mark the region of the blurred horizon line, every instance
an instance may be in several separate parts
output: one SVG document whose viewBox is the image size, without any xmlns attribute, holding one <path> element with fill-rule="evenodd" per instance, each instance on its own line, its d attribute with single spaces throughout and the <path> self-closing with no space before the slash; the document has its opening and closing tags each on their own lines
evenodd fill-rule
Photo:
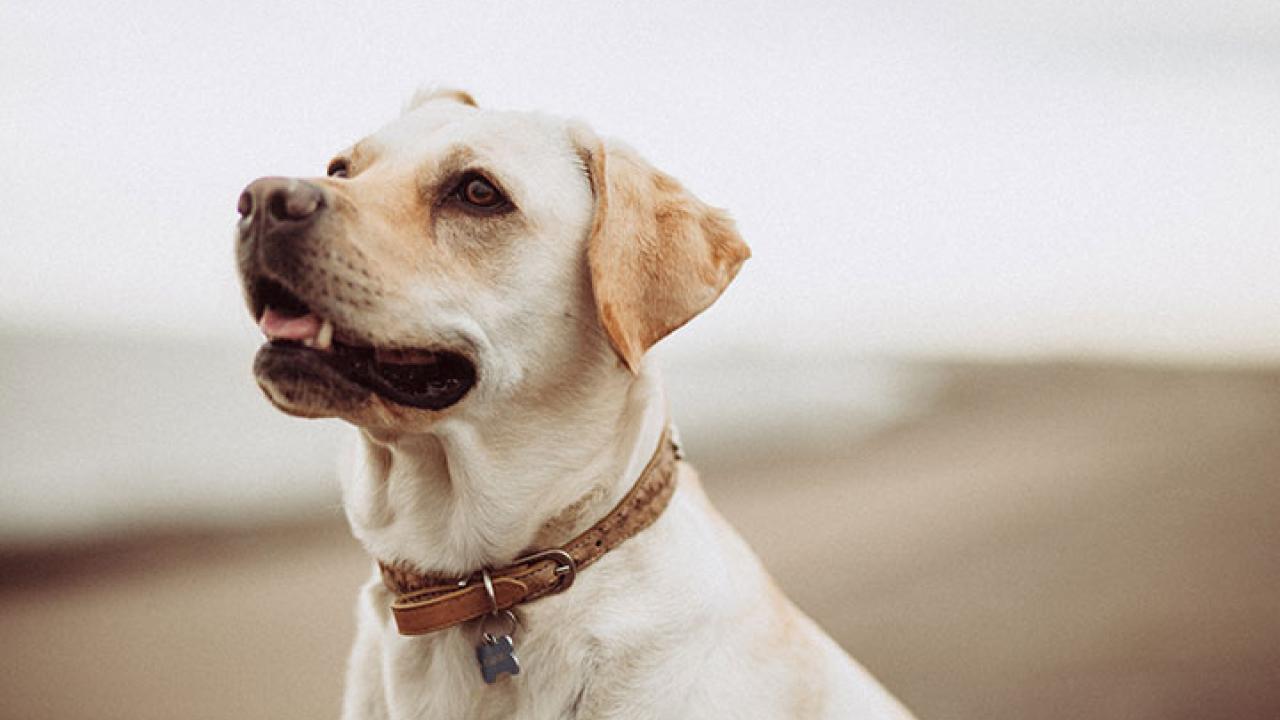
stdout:
<svg viewBox="0 0 1280 720">
<path fill-rule="evenodd" d="M 757 356 L 782 358 L 802 356 L 869 361 L 920 363 L 944 362 L 949 363 L 1071 363 L 1130 364 L 1160 366 L 1250 368 L 1280 364 L 1280 341 L 1269 342 L 1260 337 L 1257 342 L 1230 345 L 1196 344 L 1100 347 L 1067 342 L 1051 343 L 994 343 L 982 348 L 979 343 L 928 342 L 915 344 L 851 340 L 831 343 L 789 343 L 783 335 L 767 341 L 748 334 L 713 343 L 689 337 L 705 332 L 696 318 L 697 332 L 686 332 L 684 327 L 651 351 L 662 361 L 696 362 L 700 356 L 715 359 L 752 354 Z M 74 321 L 50 323 L 0 316 L 0 338 L 13 339 L 20 336 L 53 340 L 84 339 L 107 341 L 136 341 L 224 347 L 231 343 L 248 349 L 263 342 L 258 330 L 247 319 L 238 325 L 219 326 L 208 332 L 154 324 L 78 323 Z"/>
</svg>

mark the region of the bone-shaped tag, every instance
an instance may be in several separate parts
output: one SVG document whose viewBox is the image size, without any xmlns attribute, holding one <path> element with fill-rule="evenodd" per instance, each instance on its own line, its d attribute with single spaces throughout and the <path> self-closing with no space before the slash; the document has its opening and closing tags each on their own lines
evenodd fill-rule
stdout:
<svg viewBox="0 0 1280 720">
<path fill-rule="evenodd" d="M 488 684 L 492 684 L 498 681 L 503 674 L 515 676 L 521 671 L 518 659 L 514 653 L 514 644 L 511 635 L 494 636 L 486 633 L 485 637 L 477 647 L 476 652 L 484 680 Z"/>
</svg>

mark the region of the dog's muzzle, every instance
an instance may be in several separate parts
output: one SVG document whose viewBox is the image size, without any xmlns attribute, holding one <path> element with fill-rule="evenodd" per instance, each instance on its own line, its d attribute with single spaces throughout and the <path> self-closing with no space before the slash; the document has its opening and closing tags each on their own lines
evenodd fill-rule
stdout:
<svg viewBox="0 0 1280 720">
<path fill-rule="evenodd" d="M 317 388 L 332 401 L 343 397 L 348 405 L 369 390 L 400 405 L 438 411 L 457 403 L 476 382 L 476 366 L 469 356 L 448 348 L 420 348 L 407 345 L 390 346 L 368 342 L 359 327 L 334 325 L 333 317 L 353 317 L 347 304 L 356 290 L 348 280 L 345 289 L 337 285 L 335 270 L 321 265 L 331 250 L 327 242 L 330 233 L 341 232 L 341 224 L 331 217 L 332 201 L 326 190 L 318 184 L 297 178 L 265 177 L 250 183 L 239 196 L 237 257 L 246 299 L 252 314 L 268 341 L 259 352 L 254 368 L 260 382 L 277 389 L 272 396 L 290 402 L 292 398 L 315 400 L 317 394 L 299 388 Z"/>
</svg>

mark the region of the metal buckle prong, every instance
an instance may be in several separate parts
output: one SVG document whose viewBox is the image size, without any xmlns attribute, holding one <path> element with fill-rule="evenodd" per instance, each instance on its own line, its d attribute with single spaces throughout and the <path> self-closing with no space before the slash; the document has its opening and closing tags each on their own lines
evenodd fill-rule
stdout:
<svg viewBox="0 0 1280 720">
<path fill-rule="evenodd" d="M 567 551 L 560 549 L 552 549 L 534 553 L 516 560 L 513 564 L 525 564 L 549 559 L 557 561 L 555 573 L 559 578 L 557 585 L 546 594 L 557 594 L 566 590 L 573 584 L 576 577 L 577 569 L 576 561 Z"/>
</svg>

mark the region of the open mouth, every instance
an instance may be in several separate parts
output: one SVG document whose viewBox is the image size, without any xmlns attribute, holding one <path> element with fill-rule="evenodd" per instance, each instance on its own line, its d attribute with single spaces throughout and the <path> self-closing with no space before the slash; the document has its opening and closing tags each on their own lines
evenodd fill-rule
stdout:
<svg viewBox="0 0 1280 720">
<path fill-rule="evenodd" d="M 348 380 L 397 403 L 422 409 L 439 410 L 457 403 L 476 382 L 475 364 L 462 355 L 451 351 L 404 348 L 380 348 L 337 341 L 332 321 L 315 314 L 306 303 L 281 284 L 271 279 L 258 278 L 252 287 L 253 309 L 260 328 L 269 341 L 263 351 L 303 356 L 319 360 Z"/>
</svg>

